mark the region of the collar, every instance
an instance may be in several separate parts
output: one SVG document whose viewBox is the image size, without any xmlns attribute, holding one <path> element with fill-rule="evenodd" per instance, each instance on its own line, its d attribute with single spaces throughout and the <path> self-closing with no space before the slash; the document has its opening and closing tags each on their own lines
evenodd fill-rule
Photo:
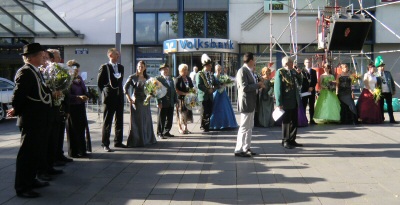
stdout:
<svg viewBox="0 0 400 205">
<path fill-rule="evenodd" d="M 114 67 L 116 65 L 118 65 L 118 63 L 115 64 L 110 61 L 108 62 Z"/>
<path fill-rule="evenodd" d="M 40 72 L 38 68 L 35 66 L 29 63 L 28 64 L 32 66 L 36 72 Z"/>
</svg>

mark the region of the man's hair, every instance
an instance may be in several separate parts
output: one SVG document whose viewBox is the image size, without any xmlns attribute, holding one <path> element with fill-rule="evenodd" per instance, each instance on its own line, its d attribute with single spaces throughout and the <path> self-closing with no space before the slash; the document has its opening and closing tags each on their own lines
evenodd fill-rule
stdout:
<svg viewBox="0 0 400 205">
<path fill-rule="evenodd" d="M 253 53 L 249 52 L 247 52 L 243 55 L 243 59 L 244 63 L 248 63 L 252 60 L 254 60 L 254 56 Z"/>
<path fill-rule="evenodd" d="M 111 53 L 113 53 L 119 51 L 115 48 L 109 48 L 107 52 L 107 56 L 108 55 Z"/>
<path fill-rule="evenodd" d="M 198 71 L 198 67 L 196 66 L 194 66 L 193 69 L 196 73 Z"/>
<path fill-rule="evenodd" d="M 287 56 L 286 55 L 283 59 L 282 57 L 282 66 L 284 66 L 285 67 L 288 62 L 293 62 L 293 59 L 291 57 Z"/>
</svg>

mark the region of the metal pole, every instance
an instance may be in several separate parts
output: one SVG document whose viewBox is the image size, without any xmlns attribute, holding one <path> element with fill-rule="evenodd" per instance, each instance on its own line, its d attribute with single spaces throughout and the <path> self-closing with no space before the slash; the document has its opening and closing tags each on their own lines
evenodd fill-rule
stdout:
<svg viewBox="0 0 400 205">
<path fill-rule="evenodd" d="M 115 8 L 116 14 L 116 41 L 115 48 L 119 51 L 121 52 L 121 29 L 122 11 L 122 5 L 121 1 L 123 0 L 116 0 L 116 10 Z M 121 56 L 118 61 L 118 63 L 121 63 Z"/>
<path fill-rule="evenodd" d="M 269 9 L 270 19 L 269 18 L 270 24 L 270 50 L 269 48 L 270 52 L 270 66 L 272 63 L 272 39 L 273 41 L 272 34 L 272 1 L 270 1 Z"/>
</svg>

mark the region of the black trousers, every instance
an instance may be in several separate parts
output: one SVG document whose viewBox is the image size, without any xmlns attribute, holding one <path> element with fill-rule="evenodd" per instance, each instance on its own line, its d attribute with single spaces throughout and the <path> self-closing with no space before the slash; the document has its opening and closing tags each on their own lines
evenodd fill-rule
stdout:
<svg viewBox="0 0 400 205">
<path fill-rule="evenodd" d="M 293 109 L 284 109 L 285 112 L 282 117 L 282 142 L 289 142 L 287 143 L 294 142 L 296 139 L 298 122 L 298 115 L 297 108 Z"/>
<path fill-rule="evenodd" d="M 311 94 L 311 95 L 303 97 L 302 96 L 302 100 L 303 108 L 306 114 L 306 108 L 308 104 L 309 106 L 309 121 L 311 122 L 313 120 L 314 112 L 315 98 L 315 94 Z"/>
<path fill-rule="evenodd" d="M 209 130 L 210 122 L 210 118 L 212 113 L 213 103 L 211 99 L 207 100 L 202 101 L 203 111 L 203 112 L 201 116 L 201 126 L 203 129 L 208 131 Z"/>
<path fill-rule="evenodd" d="M 105 146 L 109 146 L 110 144 L 110 136 L 111 134 L 112 122 L 115 114 L 115 133 L 114 144 L 117 144 L 122 143 L 123 137 L 123 112 L 124 107 L 123 98 L 121 99 L 118 104 L 118 101 L 114 103 L 104 104 L 103 120 L 102 137 L 102 145 Z"/>
<path fill-rule="evenodd" d="M 170 131 L 172 127 L 173 121 L 174 108 L 173 106 L 171 107 L 166 107 L 159 110 L 158 123 L 157 130 L 157 134 L 164 134 L 170 132 Z"/>
<path fill-rule="evenodd" d="M 79 154 L 84 155 L 86 154 L 86 147 L 85 132 L 87 120 L 86 113 L 85 104 L 76 104 L 72 105 L 71 103 L 70 108 L 70 116 L 68 120 L 67 119 L 68 145 L 68 155 L 72 157 L 74 157 Z"/>
<path fill-rule="evenodd" d="M 21 127 L 21 146 L 18 153 L 16 163 L 15 189 L 17 193 L 31 190 L 38 170 L 39 164 L 43 159 L 44 153 L 45 152 L 47 143 L 46 144 L 48 134 L 47 133 L 47 122 L 41 122 L 42 123 L 39 127 L 35 122 L 36 126 L 32 126 L 32 125 Z"/>
<path fill-rule="evenodd" d="M 382 119 L 384 119 L 384 100 L 386 100 L 387 105 L 387 109 L 390 121 L 392 122 L 395 121 L 393 113 L 392 96 L 392 94 L 390 93 L 383 93 L 382 91 L 382 96 L 380 100 L 380 107 L 382 115 Z"/>
</svg>

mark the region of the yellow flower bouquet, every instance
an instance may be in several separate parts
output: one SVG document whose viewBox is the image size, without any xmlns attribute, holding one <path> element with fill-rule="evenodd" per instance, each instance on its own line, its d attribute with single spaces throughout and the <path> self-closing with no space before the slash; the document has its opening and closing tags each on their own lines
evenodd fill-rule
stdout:
<svg viewBox="0 0 400 205">
<path fill-rule="evenodd" d="M 382 93 L 380 88 L 375 88 L 372 94 L 373 94 L 373 97 L 375 101 L 375 103 L 378 103 L 380 100 L 382 96 Z"/>
<path fill-rule="evenodd" d="M 154 78 L 149 78 L 145 83 L 144 87 L 144 91 L 146 95 L 146 98 L 144 102 L 144 105 L 148 105 L 151 97 L 155 97 L 155 98 L 159 99 L 163 97 L 167 94 L 167 88 L 164 86 L 163 86 L 161 82 Z"/>
</svg>

